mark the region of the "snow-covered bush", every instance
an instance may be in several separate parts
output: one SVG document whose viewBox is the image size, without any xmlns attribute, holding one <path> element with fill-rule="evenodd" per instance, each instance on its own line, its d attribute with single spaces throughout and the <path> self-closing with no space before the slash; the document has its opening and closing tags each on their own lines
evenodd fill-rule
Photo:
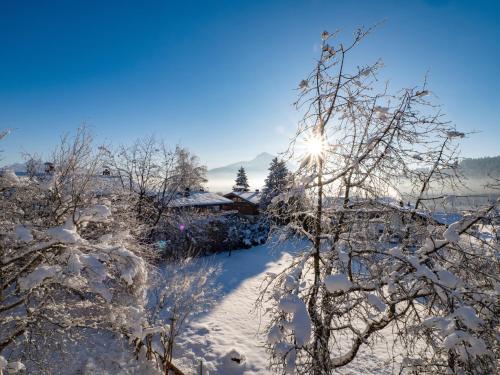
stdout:
<svg viewBox="0 0 500 375">
<path fill-rule="evenodd" d="M 359 29 L 350 44 L 342 43 L 336 39 L 338 34 L 323 33 L 320 57 L 312 73 L 300 83 L 299 107 L 306 110 L 291 149 L 293 155 L 302 154 L 300 167 L 293 177 L 294 185 L 274 201 L 287 206 L 295 196 L 303 197 L 301 208 L 286 219 L 288 232 L 300 233 L 311 242 L 310 250 L 299 255 L 283 273 L 270 276 L 266 290 L 274 291 L 266 295 L 273 304 L 268 334 L 268 346 L 272 355 L 271 367 L 280 373 L 329 374 L 356 359 L 363 347 L 372 345 L 377 339 L 390 338 L 394 345 L 390 355 L 400 370 L 409 373 L 457 374 L 467 373 L 480 374 L 493 373 L 499 357 L 498 340 L 499 309 L 498 304 L 499 283 L 498 241 L 478 236 L 473 227 L 478 223 L 491 224 L 498 221 L 498 202 L 493 202 L 450 225 L 443 225 L 433 219 L 429 212 L 432 202 L 442 198 L 430 195 L 459 184 L 455 139 L 465 136 L 446 123 L 430 99 L 430 92 L 426 86 L 402 90 L 392 95 L 377 79 L 382 63 L 353 68 L 348 56 L 371 31 Z M 402 180 L 413 187 L 405 198 L 412 204 L 404 204 L 398 189 Z"/>
<path fill-rule="evenodd" d="M 146 293 L 148 278 L 148 250 L 136 240 L 140 225 L 134 222 L 126 200 L 117 195 L 101 196 L 97 194 L 99 182 L 96 172 L 100 164 L 100 154 L 93 151 L 90 135 L 81 128 L 74 138 L 64 138 L 53 156 L 55 170 L 53 174 L 40 178 L 14 180 L 10 174 L 0 177 L 0 231 L 1 235 L 0 264 L 0 354 L 21 360 L 32 374 L 40 366 L 59 371 L 63 357 L 78 355 L 65 350 L 76 341 L 85 346 L 86 337 L 104 332 L 113 332 L 132 338 L 140 336 L 145 320 Z"/>
<path fill-rule="evenodd" d="M 166 258 L 183 259 L 183 258 L 209 254 L 241 248 L 247 248 L 265 243 L 269 230 L 269 224 L 264 218 L 250 219 L 235 213 L 202 213 L 197 210 L 184 210 L 173 212 L 156 228 L 155 238 L 162 241 L 162 253 Z"/>
</svg>

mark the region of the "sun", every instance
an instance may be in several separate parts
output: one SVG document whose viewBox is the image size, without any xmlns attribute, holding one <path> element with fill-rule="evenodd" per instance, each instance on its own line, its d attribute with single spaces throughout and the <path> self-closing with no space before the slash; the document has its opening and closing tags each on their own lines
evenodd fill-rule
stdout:
<svg viewBox="0 0 500 375">
<path fill-rule="evenodd" d="M 317 135 L 313 135 L 308 137 L 304 140 L 304 142 L 305 150 L 307 154 L 315 158 L 318 158 L 322 156 L 325 151 L 325 142 L 324 137 L 319 136 Z"/>
<path fill-rule="evenodd" d="M 310 166 L 318 164 L 322 160 L 324 160 L 325 155 L 328 144 L 324 136 L 319 135 L 315 132 L 312 132 L 308 135 L 303 137 L 297 144 L 299 152 L 299 160 L 301 161 L 301 165 L 308 165 Z"/>
</svg>

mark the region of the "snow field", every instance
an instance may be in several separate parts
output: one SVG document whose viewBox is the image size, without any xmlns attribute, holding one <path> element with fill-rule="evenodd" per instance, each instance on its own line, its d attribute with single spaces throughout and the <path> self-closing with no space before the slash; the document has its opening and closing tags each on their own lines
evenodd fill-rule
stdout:
<svg viewBox="0 0 500 375">
<path fill-rule="evenodd" d="M 191 319 L 183 333 L 177 340 L 177 347 L 174 356 L 174 363 L 188 374 L 199 374 L 200 360 L 203 361 L 204 374 L 236 375 L 271 374 L 267 367 L 269 363 L 268 356 L 264 346 L 267 339 L 265 328 L 269 318 L 255 309 L 254 304 L 259 294 L 262 283 L 268 273 L 278 273 L 286 267 L 292 259 L 292 253 L 300 251 L 306 243 L 292 243 L 287 243 L 275 246 L 267 244 L 246 250 L 233 251 L 230 257 L 225 253 L 209 257 L 209 262 L 220 268 L 220 272 L 207 276 L 215 279 L 222 286 L 220 294 L 212 307 Z M 390 342 L 381 341 L 372 349 L 362 348 L 359 357 L 349 365 L 339 370 L 338 374 L 391 374 L 394 370 L 388 360 L 391 349 Z M 390 331 L 382 333 L 386 338 L 390 336 Z"/>
</svg>

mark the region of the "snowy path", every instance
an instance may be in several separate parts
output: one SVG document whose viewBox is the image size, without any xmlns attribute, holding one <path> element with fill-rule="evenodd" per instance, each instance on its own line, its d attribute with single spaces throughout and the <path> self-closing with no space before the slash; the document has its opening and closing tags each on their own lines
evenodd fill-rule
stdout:
<svg viewBox="0 0 500 375">
<path fill-rule="evenodd" d="M 242 374 L 267 374 L 268 356 L 263 346 L 265 338 L 262 332 L 266 324 L 266 316 L 258 316 L 253 307 L 263 280 L 267 272 L 278 272 L 288 265 L 291 258 L 289 251 L 298 251 L 300 244 L 286 247 L 272 247 L 265 245 L 246 250 L 235 251 L 230 258 L 226 253 L 210 257 L 208 261 L 215 263 L 220 267 L 220 273 L 212 275 L 222 287 L 220 298 L 210 310 L 192 319 L 185 332 L 177 341 L 181 349 L 174 357 L 179 358 L 175 362 L 189 374 L 199 373 L 199 361 L 203 360 L 205 373 L 225 375 Z M 387 349 L 385 345 L 381 345 L 372 352 L 362 352 L 358 360 L 340 371 L 341 374 L 389 374 L 393 372 L 382 359 L 386 357 Z M 230 358 L 244 357 L 239 364 Z"/>
<path fill-rule="evenodd" d="M 268 365 L 267 354 L 263 346 L 264 340 L 262 329 L 265 325 L 265 317 L 261 317 L 254 310 L 254 303 L 258 295 L 261 284 L 267 272 L 276 272 L 284 268 L 292 257 L 283 247 L 272 247 L 265 245 L 246 250 L 234 251 L 230 257 L 225 253 L 214 256 L 209 259 L 210 264 L 217 264 L 220 268 L 220 272 L 212 276 L 222 288 L 220 298 L 211 310 L 193 319 L 189 324 L 187 331 L 179 340 L 179 344 L 184 350 L 181 355 L 186 358 L 180 364 L 188 373 L 198 366 L 200 358 L 211 374 L 264 374 Z M 240 356 L 244 357 L 239 365 L 230 359 Z"/>
</svg>

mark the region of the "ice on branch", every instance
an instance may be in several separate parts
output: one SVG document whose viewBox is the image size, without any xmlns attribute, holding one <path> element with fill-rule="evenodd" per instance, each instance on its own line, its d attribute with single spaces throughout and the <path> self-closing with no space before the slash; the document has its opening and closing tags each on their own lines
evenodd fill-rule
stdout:
<svg viewBox="0 0 500 375">
<path fill-rule="evenodd" d="M 479 330 L 484 323 L 476 314 L 473 308 L 466 306 L 462 306 L 457 308 L 455 312 L 455 316 L 459 318 L 465 326 L 466 326 L 470 329 L 475 330 Z"/>
<path fill-rule="evenodd" d="M 305 303 L 294 294 L 283 297 L 278 304 L 278 309 L 288 314 L 293 314 L 292 320 L 286 323 L 289 323 L 285 326 L 294 333 L 297 345 L 302 346 L 308 343 L 310 339 L 312 327 L 311 326 L 311 322 Z"/>
<path fill-rule="evenodd" d="M 374 294 L 370 293 L 368 293 L 366 297 L 368 302 L 372 307 L 380 312 L 382 312 L 386 309 L 386 305 L 379 297 Z"/>
<path fill-rule="evenodd" d="M 440 284 L 451 289 L 457 288 L 459 286 L 463 284 L 462 280 L 457 277 L 451 272 L 447 270 L 438 270 L 437 273 Z"/>
<path fill-rule="evenodd" d="M 19 279 L 18 283 L 21 290 L 24 291 L 32 289 L 42 284 L 44 280 L 48 279 L 52 279 L 56 277 L 61 270 L 61 267 L 56 265 L 52 266 L 46 265 L 40 265 L 31 273 L 26 276 Z"/>
<path fill-rule="evenodd" d="M 346 275 L 342 274 L 337 274 L 335 275 L 330 275 L 325 278 L 324 282 L 327 289 L 330 293 L 335 293 L 340 291 L 343 292 L 347 291 L 353 286 L 352 282 L 348 279 Z"/>
<path fill-rule="evenodd" d="M 16 240 L 24 242 L 29 242 L 33 240 L 33 236 L 30 231 L 26 226 L 22 225 L 16 225 L 14 229 L 14 235 Z"/>
<path fill-rule="evenodd" d="M 443 234 L 444 238 L 451 243 L 457 244 L 460 240 L 460 236 L 458 232 L 458 231 L 460 227 L 460 222 L 455 222 L 449 226 Z"/>
<path fill-rule="evenodd" d="M 83 209 L 79 211 L 77 217 L 77 221 L 82 222 L 104 222 L 108 220 L 111 215 L 111 211 L 106 205 L 98 204 L 87 208 Z"/>
<path fill-rule="evenodd" d="M 456 330 L 447 336 L 443 341 L 443 347 L 449 350 L 455 349 L 459 355 L 461 360 L 465 361 L 469 360 L 469 354 L 473 357 L 486 355 L 490 354 L 484 341 L 484 340 L 475 337 L 468 332 L 459 330 Z M 460 350 L 460 346 L 463 346 L 465 350 Z"/>
<path fill-rule="evenodd" d="M 64 225 L 52 228 L 46 230 L 46 234 L 54 240 L 63 243 L 68 244 L 72 244 L 84 241 L 77 232 L 76 227 L 69 218 Z"/>
</svg>

